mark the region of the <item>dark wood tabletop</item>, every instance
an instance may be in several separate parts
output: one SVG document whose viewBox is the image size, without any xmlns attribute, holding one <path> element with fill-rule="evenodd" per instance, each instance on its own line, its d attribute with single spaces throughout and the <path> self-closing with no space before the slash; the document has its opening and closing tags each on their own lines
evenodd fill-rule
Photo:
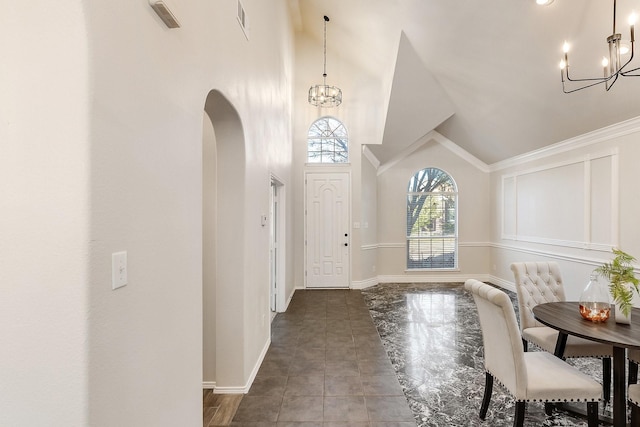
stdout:
<svg viewBox="0 0 640 427">
<path fill-rule="evenodd" d="M 631 323 L 627 324 L 615 323 L 613 308 L 609 319 L 602 323 L 595 323 L 585 319 L 580 315 L 578 302 L 553 302 L 536 305 L 533 309 L 534 317 L 541 323 L 559 331 L 555 352 L 556 356 L 562 357 L 568 334 L 613 346 L 613 427 L 627 427 L 626 388 L 627 383 L 626 376 L 626 349 L 640 349 L 640 309 L 632 308 Z"/>
<path fill-rule="evenodd" d="M 580 315 L 578 302 L 555 302 L 536 305 L 533 309 L 534 317 L 540 322 L 544 324 L 567 334 L 618 347 L 640 349 L 640 308 L 632 308 L 631 325 L 615 323 L 613 306 L 611 316 L 605 323 L 595 323 L 585 319 Z"/>
</svg>

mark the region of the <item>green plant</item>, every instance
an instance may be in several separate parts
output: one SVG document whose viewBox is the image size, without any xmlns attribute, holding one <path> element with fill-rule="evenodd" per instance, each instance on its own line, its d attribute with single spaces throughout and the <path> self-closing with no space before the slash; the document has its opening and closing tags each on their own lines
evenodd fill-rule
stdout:
<svg viewBox="0 0 640 427">
<path fill-rule="evenodd" d="M 613 252 L 615 256 L 612 261 L 604 264 L 594 270 L 598 274 L 609 281 L 609 291 L 615 303 L 617 303 L 624 315 L 627 316 L 631 313 L 633 294 L 633 289 L 640 294 L 639 281 L 635 276 L 632 264 L 635 260 L 635 258 L 619 249 L 613 248 Z M 627 287 L 626 283 L 632 285 Z"/>
</svg>

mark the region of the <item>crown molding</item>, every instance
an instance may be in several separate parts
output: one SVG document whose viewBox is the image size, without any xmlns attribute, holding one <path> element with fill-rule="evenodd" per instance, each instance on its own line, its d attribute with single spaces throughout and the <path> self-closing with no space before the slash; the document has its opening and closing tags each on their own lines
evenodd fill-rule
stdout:
<svg viewBox="0 0 640 427">
<path fill-rule="evenodd" d="M 486 173 L 490 173 L 490 167 L 485 163 L 464 149 L 435 130 L 432 130 L 412 144 L 400 152 L 390 160 L 379 167 L 377 175 L 380 175 L 391 168 L 430 141 L 434 141 L 469 163 L 481 171 Z"/>
<path fill-rule="evenodd" d="M 380 166 L 380 162 L 372 151 L 365 145 L 363 145 L 362 148 L 362 152 L 364 156 L 371 164 L 377 171 Z"/>
<path fill-rule="evenodd" d="M 490 169 L 489 165 L 484 162 L 465 150 L 455 143 L 438 132 L 433 130 L 433 134 L 432 138 L 450 151 L 474 166 L 482 172 L 489 173 Z"/>
<path fill-rule="evenodd" d="M 533 161 L 543 159 L 548 157 L 591 145 L 604 142 L 619 137 L 640 132 L 640 116 L 586 133 L 542 148 L 489 165 L 489 171 L 494 172 Z"/>
</svg>

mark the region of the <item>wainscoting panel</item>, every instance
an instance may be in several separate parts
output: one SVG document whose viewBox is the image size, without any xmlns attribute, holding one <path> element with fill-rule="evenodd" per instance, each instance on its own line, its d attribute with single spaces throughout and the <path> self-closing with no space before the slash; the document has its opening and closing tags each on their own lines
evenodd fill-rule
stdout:
<svg viewBox="0 0 640 427">
<path fill-rule="evenodd" d="M 608 152 L 505 175 L 502 176 L 502 238 L 506 240 L 514 240 L 586 249 L 607 250 L 618 244 L 618 155 L 616 149 Z"/>
</svg>

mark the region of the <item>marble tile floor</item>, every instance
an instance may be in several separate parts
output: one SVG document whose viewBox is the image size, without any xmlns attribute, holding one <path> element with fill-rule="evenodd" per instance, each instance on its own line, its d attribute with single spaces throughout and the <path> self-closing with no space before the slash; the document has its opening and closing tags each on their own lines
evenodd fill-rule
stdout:
<svg viewBox="0 0 640 427">
<path fill-rule="evenodd" d="M 250 390 L 241 400 L 231 426 L 278 427 L 380 427 L 509 426 L 513 424 L 514 402 L 499 385 L 495 385 L 486 421 L 482 422 L 477 418 L 484 388 L 481 332 L 473 299 L 459 284 L 381 284 L 365 290 L 316 290 L 296 291 L 287 312 L 278 314 L 272 324 L 272 343 Z M 546 417 L 542 404 L 528 404 L 524 426 L 586 426 L 586 419 L 560 410 Z M 600 380 L 600 361 L 585 359 L 573 363 Z"/>
<path fill-rule="evenodd" d="M 485 423 L 478 418 L 478 414 L 483 395 L 485 378 L 482 354 L 482 335 L 475 305 L 471 294 L 464 290 L 462 283 L 452 284 L 384 284 L 367 289 L 362 292 L 412 411 L 417 425 L 421 427 L 462 426 L 513 426 L 514 401 L 500 385 L 494 384 L 493 393 Z M 587 426 L 586 419 L 580 416 L 556 409 L 551 416 L 545 416 L 543 404 L 532 403 L 527 406 L 524 426 Z M 571 359 L 567 361 L 601 382 L 601 363 L 599 359 Z M 517 297 L 513 292 L 507 292 L 511 298 L 517 313 Z M 600 410 L 607 410 L 601 401 Z"/>
</svg>

